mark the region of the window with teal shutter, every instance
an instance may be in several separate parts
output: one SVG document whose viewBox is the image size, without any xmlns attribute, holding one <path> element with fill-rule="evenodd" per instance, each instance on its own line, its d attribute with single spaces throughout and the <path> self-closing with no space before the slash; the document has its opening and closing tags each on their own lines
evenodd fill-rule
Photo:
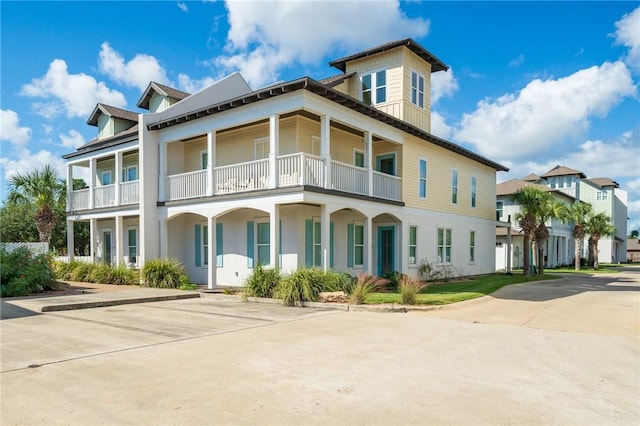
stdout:
<svg viewBox="0 0 640 426">
<path fill-rule="evenodd" d="M 305 222 L 305 266 L 309 267 L 313 266 L 313 221 L 308 218 Z"/>
<path fill-rule="evenodd" d="M 270 223 L 267 222 L 257 223 L 257 258 L 258 264 L 263 265 L 270 265 Z"/>
<path fill-rule="evenodd" d="M 347 239 L 347 267 L 354 267 L 354 237 L 353 239 L 354 233 L 354 224 L 349 222 L 348 226 Z"/>
<path fill-rule="evenodd" d="M 196 267 L 200 267 L 202 266 L 201 261 L 201 225 L 197 224 L 195 227 L 195 265 Z"/>
<path fill-rule="evenodd" d="M 247 268 L 253 268 L 254 266 L 254 221 L 248 221 L 247 224 Z"/>
<path fill-rule="evenodd" d="M 216 223 L 216 266 L 219 267 L 223 266 L 223 223 Z"/>
</svg>

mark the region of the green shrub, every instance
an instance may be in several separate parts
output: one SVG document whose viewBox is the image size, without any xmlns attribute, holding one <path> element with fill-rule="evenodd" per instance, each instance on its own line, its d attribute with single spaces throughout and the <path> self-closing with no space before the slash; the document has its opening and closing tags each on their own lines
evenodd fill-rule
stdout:
<svg viewBox="0 0 640 426">
<path fill-rule="evenodd" d="M 0 249 L 0 296 L 23 296 L 34 293 L 41 292 L 45 290 L 56 289 L 51 266 L 47 255 L 33 255 L 30 250 L 24 247 L 20 247 L 9 254 L 4 248 Z"/>
<path fill-rule="evenodd" d="M 82 262 L 78 262 L 73 268 L 71 272 L 69 280 L 77 282 L 88 282 L 90 278 L 94 265 L 89 263 Z"/>
<path fill-rule="evenodd" d="M 331 271 L 327 271 L 324 275 L 323 279 L 324 283 L 322 291 L 342 291 L 348 294 L 352 293 L 355 281 L 352 276 L 345 272 Z"/>
<path fill-rule="evenodd" d="M 159 259 L 155 259 L 145 263 L 142 273 L 142 277 L 146 286 L 158 288 L 178 288 L 182 284 L 181 277 L 185 275 L 185 271 L 184 267 L 180 261 L 176 259 L 164 258 Z"/>
<path fill-rule="evenodd" d="M 52 262 L 52 270 L 55 278 L 61 280 L 70 280 L 72 269 L 80 262 L 76 261 L 64 262 L 62 261 L 56 260 Z"/>
<path fill-rule="evenodd" d="M 365 303 L 367 296 L 388 283 L 388 279 L 375 276 L 365 273 L 357 277 L 356 282 L 351 293 L 350 302 L 354 304 L 361 304 Z"/>
<path fill-rule="evenodd" d="M 282 278 L 278 269 L 265 269 L 262 265 L 258 265 L 254 269 L 253 273 L 246 280 L 242 289 L 246 296 L 268 298 L 272 298 L 275 290 L 279 283 L 281 282 Z"/>
<path fill-rule="evenodd" d="M 275 290 L 274 297 L 282 300 L 286 305 L 293 306 L 300 305 L 304 302 L 317 300 L 319 292 L 324 290 L 324 272 L 314 269 L 301 269 L 296 271 L 282 280 Z"/>
<path fill-rule="evenodd" d="M 125 265 L 120 265 L 116 266 L 111 266 L 111 279 L 110 283 L 116 285 L 135 285 L 139 284 L 139 271 L 137 270 L 131 269 Z"/>
<path fill-rule="evenodd" d="M 104 263 L 100 263 L 94 265 L 90 270 L 88 278 L 88 282 L 94 283 L 109 284 L 112 282 L 112 268 L 110 264 Z"/>
<path fill-rule="evenodd" d="M 383 284 L 385 289 L 391 291 L 398 291 L 400 283 L 404 274 L 398 271 L 391 272 L 386 272 L 383 276 L 387 283 Z"/>
<path fill-rule="evenodd" d="M 423 289 L 428 285 L 426 283 L 413 278 L 406 275 L 403 275 L 400 281 L 399 289 L 401 297 L 402 304 L 412 305 L 416 304 L 416 295 Z"/>
</svg>

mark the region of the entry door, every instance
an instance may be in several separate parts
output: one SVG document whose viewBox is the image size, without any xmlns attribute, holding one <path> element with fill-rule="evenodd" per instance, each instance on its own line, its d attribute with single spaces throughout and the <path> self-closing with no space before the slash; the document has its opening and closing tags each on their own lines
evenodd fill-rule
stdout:
<svg viewBox="0 0 640 426">
<path fill-rule="evenodd" d="M 393 226 L 383 226 L 378 228 L 378 275 L 382 276 L 387 273 L 393 272 L 395 269 L 394 261 L 395 257 L 394 246 L 395 237 L 394 239 L 395 230 Z"/>
<path fill-rule="evenodd" d="M 102 239 L 103 247 L 103 262 L 108 263 L 106 264 L 111 264 L 112 254 L 112 238 L 111 231 L 109 230 L 107 231 L 103 231 Z"/>
</svg>

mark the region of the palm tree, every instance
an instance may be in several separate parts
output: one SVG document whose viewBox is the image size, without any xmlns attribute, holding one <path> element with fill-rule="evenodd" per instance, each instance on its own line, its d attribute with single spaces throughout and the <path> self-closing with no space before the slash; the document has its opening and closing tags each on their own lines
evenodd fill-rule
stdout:
<svg viewBox="0 0 640 426">
<path fill-rule="evenodd" d="M 587 219 L 586 228 L 587 232 L 592 240 L 594 257 L 594 270 L 598 270 L 599 266 L 598 254 L 598 242 L 601 237 L 614 235 L 615 231 L 615 227 L 611 223 L 611 218 L 604 213 L 591 213 Z"/>
<path fill-rule="evenodd" d="M 51 166 L 47 165 L 41 170 L 35 170 L 31 173 L 23 174 L 19 173 L 14 175 L 9 178 L 9 189 L 8 200 L 12 202 L 24 202 L 34 204 L 36 209 L 35 218 L 35 224 L 38 231 L 40 242 L 50 242 L 52 232 L 58 220 L 55 210 L 55 206 L 59 203 L 64 200 L 65 187 L 61 180 L 57 177 L 56 173 Z"/>
<path fill-rule="evenodd" d="M 566 208 L 564 204 L 555 198 L 553 196 L 550 192 L 541 192 L 539 200 L 539 204 L 537 210 L 537 219 L 538 223 L 535 231 L 534 232 L 534 239 L 537 250 L 537 256 L 538 274 L 540 275 L 544 274 L 544 249 L 549 236 L 549 231 L 547 227 L 547 222 L 552 219 L 559 219 L 564 220 Z"/>
<path fill-rule="evenodd" d="M 519 222 L 520 227 L 522 230 L 524 238 L 524 257 L 523 276 L 530 276 L 530 248 L 531 242 L 534 237 L 536 228 L 538 227 L 537 217 L 541 199 L 545 193 L 543 190 L 535 186 L 529 185 L 523 187 L 511 196 L 513 203 L 520 205 L 520 211 L 516 214 L 516 218 Z"/>
<path fill-rule="evenodd" d="M 586 234 L 586 224 L 588 216 L 592 213 L 592 208 L 591 204 L 579 201 L 572 205 L 566 212 L 565 221 L 574 223 L 573 235 L 575 246 L 574 270 L 579 271 L 581 267 L 581 256 L 583 249 L 584 238 Z"/>
</svg>

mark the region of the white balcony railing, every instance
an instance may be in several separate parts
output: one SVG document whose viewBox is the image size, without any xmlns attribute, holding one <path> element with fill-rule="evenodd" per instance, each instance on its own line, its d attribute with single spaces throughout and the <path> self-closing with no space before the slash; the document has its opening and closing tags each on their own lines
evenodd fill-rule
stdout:
<svg viewBox="0 0 640 426">
<path fill-rule="evenodd" d="M 115 184 L 111 184 L 94 188 L 94 208 L 100 208 L 114 206 L 116 198 L 115 195 Z"/>
<path fill-rule="evenodd" d="M 71 192 L 70 204 L 69 208 L 66 210 L 73 211 L 87 209 L 89 208 L 90 191 L 87 187 L 87 189 L 78 190 Z"/>
<path fill-rule="evenodd" d="M 269 185 L 269 159 L 260 160 L 214 168 L 215 178 L 215 194 L 219 195 L 263 189 L 267 189 Z"/>
<path fill-rule="evenodd" d="M 124 182 L 120 184 L 120 204 L 122 205 L 135 204 L 139 202 L 139 186 L 138 181 L 130 181 L 128 182 Z"/>
<path fill-rule="evenodd" d="M 331 179 L 332 189 L 336 190 L 363 195 L 368 195 L 368 180 L 367 169 L 343 163 L 336 161 L 332 161 L 332 181 Z"/>
<path fill-rule="evenodd" d="M 191 172 L 168 176 L 165 180 L 165 200 L 177 200 L 205 196 L 206 194 L 206 170 L 199 170 L 197 171 Z"/>
<path fill-rule="evenodd" d="M 322 158 L 312 155 L 304 153 L 298 153 L 278 157 L 278 169 L 279 173 L 278 180 L 278 186 L 283 187 L 305 185 L 324 187 L 324 162 Z"/>
<path fill-rule="evenodd" d="M 379 172 L 373 170 L 373 196 L 379 198 L 398 201 L 401 201 L 401 178 L 399 177 Z"/>
</svg>

